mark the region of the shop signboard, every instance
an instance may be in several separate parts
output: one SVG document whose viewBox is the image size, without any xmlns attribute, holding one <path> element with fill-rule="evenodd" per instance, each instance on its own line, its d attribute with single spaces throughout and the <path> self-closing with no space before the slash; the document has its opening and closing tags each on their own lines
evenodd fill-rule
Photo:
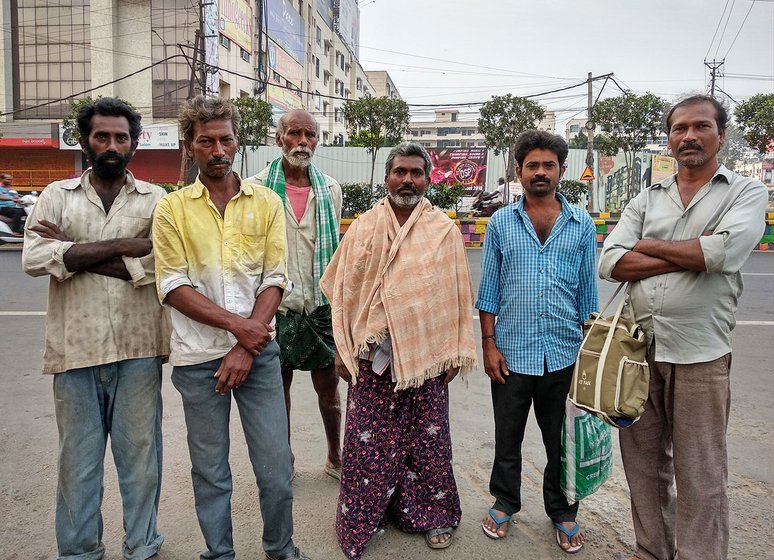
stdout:
<svg viewBox="0 0 774 560">
<path fill-rule="evenodd" d="M 254 19 L 252 6 L 250 2 L 243 0 L 219 0 L 219 31 L 233 42 L 249 53 L 252 53 L 253 23 Z"/>
<path fill-rule="evenodd" d="M 179 148 L 178 129 L 178 125 L 144 125 L 139 140 L 138 149 L 161 150 L 176 150 Z M 74 131 L 66 131 L 62 125 L 59 125 L 59 137 L 58 141 L 60 150 L 81 150 L 77 135 Z"/>
<path fill-rule="evenodd" d="M 428 148 L 427 150 L 433 164 L 433 168 L 431 172 L 431 183 L 436 184 L 451 185 L 460 183 L 466 186 L 466 193 L 470 195 L 485 188 L 486 183 L 487 149 L 483 147 L 471 148 L 460 148 Z"/>
<path fill-rule="evenodd" d="M 299 87 L 303 84 L 303 67 L 290 56 L 285 50 L 280 47 L 273 41 L 269 40 L 267 49 L 269 66 L 273 72 L 277 73 L 290 82 Z"/>
<path fill-rule="evenodd" d="M 267 29 L 268 35 L 300 64 L 304 64 L 304 28 L 303 21 L 298 11 L 294 9 L 288 0 L 267 0 L 266 4 L 267 16 Z"/>
</svg>

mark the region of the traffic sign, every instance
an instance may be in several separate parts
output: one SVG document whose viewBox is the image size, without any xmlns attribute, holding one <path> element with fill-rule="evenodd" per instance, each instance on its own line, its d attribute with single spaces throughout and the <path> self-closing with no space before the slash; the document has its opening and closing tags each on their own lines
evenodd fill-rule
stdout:
<svg viewBox="0 0 774 560">
<path fill-rule="evenodd" d="M 581 182 L 582 181 L 594 181 L 595 177 L 593 172 L 590 166 L 587 165 L 584 170 L 580 177 Z"/>
</svg>

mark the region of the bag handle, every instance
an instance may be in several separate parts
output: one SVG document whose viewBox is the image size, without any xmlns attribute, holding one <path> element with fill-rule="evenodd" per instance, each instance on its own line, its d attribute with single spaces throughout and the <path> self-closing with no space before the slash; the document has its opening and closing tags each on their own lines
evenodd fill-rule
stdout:
<svg viewBox="0 0 774 560">
<path fill-rule="evenodd" d="M 602 349 L 600 353 L 595 382 L 595 408 L 600 409 L 601 403 L 601 388 L 604 368 L 609 350 L 612 343 L 616 328 L 627 298 L 623 297 L 617 307 L 615 314 L 611 320 L 609 329 Z M 624 285 L 623 282 L 616 291 L 613 297 L 615 297 Z M 611 298 L 606 307 L 610 302 L 614 298 Z M 600 312 L 598 319 L 602 316 Z"/>
</svg>

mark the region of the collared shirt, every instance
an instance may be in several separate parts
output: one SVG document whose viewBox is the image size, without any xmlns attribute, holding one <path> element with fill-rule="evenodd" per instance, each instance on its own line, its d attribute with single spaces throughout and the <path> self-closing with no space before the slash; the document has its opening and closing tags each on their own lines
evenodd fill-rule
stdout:
<svg viewBox="0 0 774 560">
<path fill-rule="evenodd" d="M 258 294 L 270 287 L 290 288 L 287 279 L 284 211 L 279 196 L 268 188 L 240 181 L 240 190 L 228 203 L 223 217 L 211 200 L 207 189 L 198 177 L 194 184 L 169 194 L 159 202 L 154 218 L 153 238 L 156 249 L 156 268 L 158 296 L 161 301 L 177 287 L 190 286 L 219 306 L 242 317 L 250 317 Z M 200 323 L 172 308 L 172 332 L 170 363 L 174 365 L 194 365 L 222 357 L 236 344 L 236 339 L 230 332 Z"/>
<path fill-rule="evenodd" d="M 574 363 L 582 340 L 582 324 L 598 306 L 595 269 L 596 231 L 592 220 L 586 211 L 570 206 L 562 194 L 556 194 L 563 207 L 546 241 L 542 245 L 524 207 L 524 198 L 496 212 L 487 225 L 482 258 L 482 277 L 476 306 L 479 310 L 497 315 L 494 335 L 497 348 L 504 356 L 509 370 L 520 374 L 541 375 L 546 371 L 557 371 Z"/>
<path fill-rule="evenodd" d="M 4 197 L 14 197 L 19 196 L 17 192 L 0 183 L 0 194 Z M 0 198 L 0 207 L 4 207 L 13 208 L 18 207 L 17 203 L 13 200 L 6 199 L 4 198 Z"/>
<path fill-rule="evenodd" d="M 612 272 L 620 258 L 634 247 L 640 239 L 654 239 L 676 241 L 699 238 L 708 272 L 682 271 L 649 277 L 630 284 L 630 300 L 636 321 L 642 326 L 650 340 L 656 339 L 656 360 L 681 364 L 711 361 L 731 352 L 730 334 L 735 325 L 734 315 L 743 286 L 740 269 L 763 234 L 768 197 L 765 186 L 757 180 L 744 177 L 720 166 L 711 180 L 699 190 L 686 209 L 681 200 L 675 175 L 643 191 L 628 204 L 615 228 L 606 239 L 599 263 L 599 277 L 612 280 Z"/>
<path fill-rule="evenodd" d="M 279 308 L 279 312 L 284 314 L 289 310 L 299 313 L 303 312 L 310 313 L 316 308 L 314 293 L 314 280 L 313 276 L 315 243 L 317 235 L 316 224 L 316 200 L 313 188 L 310 188 L 305 211 L 302 219 L 298 221 L 289 201 L 285 200 L 285 215 L 288 251 L 288 274 L 293 286 L 292 292 L 284 299 Z M 324 174 L 326 186 L 331 190 L 337 222 L 340 222 L 342 207 L 342 191 L 338 181 Z M 264 185 L 268 176 L 268 167 L 246 181 Z"/>
<path fill-rule="evenodd" d="M 126 182 L 106 215 L 101 199 L 89 181 L 88 169 L 80 178 L 54 182 L 42 191 L 27 222 L 31 225 L 46 220 L 58 225 L 70 242 L 47 239 L 26 228 L 22 259 L 24 271 L 33 276 L 50 275 L 43 373 L 58 373 L 73 369 L 105 364 L 127 359 L 166 356 L 169 352 L 169 324 L 167 315 L 159 304 L 154 287 L 154 253 L 141 258 L 123 257 L 123 261 L 131 277 L 129 281 L 88 272 L 69 272 L 63 263 L 63 256 L 73 245 L 123 238 L 150 237 L 153 209 L 165 193 L 160 187 L 136 179 L 128 171 Z"/>
</svg>

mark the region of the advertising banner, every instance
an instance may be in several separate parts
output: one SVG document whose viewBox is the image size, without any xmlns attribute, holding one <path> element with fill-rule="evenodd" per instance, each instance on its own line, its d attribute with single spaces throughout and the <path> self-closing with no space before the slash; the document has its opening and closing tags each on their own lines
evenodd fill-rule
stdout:
<svg viewBox="0 0 774 560">
<path fill-rule="evenodd" d="M 333 0 L 317 0 L 317 11 L 320 16 L 330 29 L 334 29 L 334 11 Z"/>
<path fill-rule="evenodd" d="M 482 147 L 479 148 L 445 148 L 427 149 L 434 167 L 431 172 L 431 183 L 449 185 L 460 183 L 466 185 L 466 194 L 472 194 L 485 188 L 486 183 L 487 149 Z"/>
<path fill-rule="evenodd" d="M 254 19 L 253 14 L 253 9 L 251 3 L 245 0 L 219 0 L 219 31 L 244 50 L 252 54 L 253 23 Z"/>
<path fill-rule="evenodd" d="M 601 210 L 612 212 L 621 212 L 627 203 L 644 189 L 651 185 L 653 170 L 651 166 L 653 155 L 646 153 L 635 153 L 632 169 L 627 166 L 623 152 L 619 152 L 615 157 L 600 157 L 599 162 L 600 171 L 598 176 L 600 193 L 598 193 L 598 200 L 605 202 L 599 206 Z M 629 185 L 629 175 L 633 177 Z"/>
<path fill-rule="evenodd" d="M 303 83 L 303 67 L 297 62 L 286 52 L 275 43 L 269 39 L 268 46 L 268 62 L 271 70 L 278 73 L 284 78 L 300 88 Z"/>
<path fill-rule="evenodd" d="M 287 0 L 267 0 L 266 4 L 267 16 L 267 29 L 268 35 L 300 64 L 304 64 L 304 28 L 301 16 Z"/>
<path fill-rule="evenodd" d="M 301 96 L 292 90 L 270 83 L 267 86 L 267 95 L 269 103 L 273 106 L 273 115 L 281 115 L 290 110 L 303 108 Z"/>
<path fill-rule="evenodd" d="M 676 161 L 673 157 L 665 155 L 653 155 L 652 160 L 650 184 L 659 183 L 676 172 Z"/>
<path fill-rule="evenodd" d="M 360 22 L 359 8 L 355 0 L 336 0 L 336 5 L 334 26 L 336 30 L 351 50 L 355 57 L 359 59 L 359 34 L 360 30 L 359 26 Z"/>
<path fill-rule="evenodd" d="M 178 131 L 178 125 L 147 125 L 143 127 L 139 140 L 138 149 L 165 150 L 176 150 L 179 148 Z M 81 148 L 78 142 L 77 132 L 66 134 L 63 126 L 59 124 L 59 150 L 80 150 Z"/>
</svg>

